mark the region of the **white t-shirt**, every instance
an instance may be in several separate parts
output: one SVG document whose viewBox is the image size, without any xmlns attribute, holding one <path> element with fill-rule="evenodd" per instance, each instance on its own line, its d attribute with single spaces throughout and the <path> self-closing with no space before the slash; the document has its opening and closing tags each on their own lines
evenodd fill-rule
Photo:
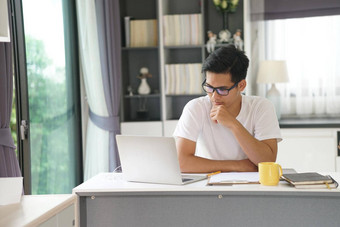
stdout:
<svg viewBox="0 0 340 227">
<path fill-rule="evenodd" d="M 180 118 L 173 135 L 176 137 L 182 137 L 197 142 L 195 155 L 206 158 L 216 160 L 241 160 L 247 158 L 230 129 L 214 122 L 210 118 L 210 112 L 212 105 L 208 96 L 204 96 L 192 100 L 187 103 Z M 262 140 L 277 138 L 278 142 L 282 140 L 279 125 L 273 104 L 268 100 L 264 98 L 255 96 L 242 96 L 242 103 L 240 113 L 236 118 L 248 131 L 255 139 Z"/>
</svg>

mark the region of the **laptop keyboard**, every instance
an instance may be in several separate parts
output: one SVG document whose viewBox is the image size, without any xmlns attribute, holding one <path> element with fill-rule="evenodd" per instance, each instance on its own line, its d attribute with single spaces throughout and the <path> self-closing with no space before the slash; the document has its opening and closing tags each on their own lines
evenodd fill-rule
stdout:
<svg viewBox="0 0 340 227">
<path fill-rule="evenodd" d="M 183 183 L 194 179 L 191 178 L 182 178 L 182 181 Z"/>
</svg>

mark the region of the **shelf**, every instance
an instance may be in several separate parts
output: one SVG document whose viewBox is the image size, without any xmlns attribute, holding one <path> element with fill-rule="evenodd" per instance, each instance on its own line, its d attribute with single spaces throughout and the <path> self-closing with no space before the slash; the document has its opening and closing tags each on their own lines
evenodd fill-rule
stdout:
<svg viewBox="0 0 340 227">
<path fill-rule="evenodd" d="M 233 42 L 228 42 L 230 43 L 217 44 L 216 43 L 215 48 L 221 47 L 225 47 L 231 44 L 233 44 Z M 207 47 L 206 43 L 204 46 L 205 47 Z"/>
<path fill-rule="evenodd" d="M 125 125 L 127 123 L 147 123 L 145 122 L 155 123 L 160 122 L 160 119 L 156 118 L 154 118 L 152 119 L 143 120 L 139 119 L 132 119 L 124 121 Z"/>
<path fill-rule="evenodd" d="M 198 97 L 207 95 L 203 93 L 201 94 L 167 94 L 166 97 L 180 97 L 178 98 L 183 97 Z"/>
<path fill-rule="evenodd" d="M 336 117 L 338 118 L 283 118 L 279 120 L 280 128 L 340 128 L 340 117 Z"/>
<path fill-rule="evenodd" d="M 167 1 L 163 0 L 163 4 L 164 8 L 163 11 L 163 15 L 168 15 L 183 14 L 187 14 L 202 13 L 202 7 L 201 9 L 202 2 L 203 0 L 184 0 L 186 1 L 178 0 L 174 0 L 170 1 L 166 0 Z"/>
<path fill-rule="evenodd" d="M 160 96 L 160 94 L 156 94 L 144 95 L 139 95 L 135 94 L 131 96 L 129 95 L 125 95 L 124 98 L 128 98 L 132 99 L 139 98 L 159 98 Z"/>
<path fill-rule="evenodd" d="M 131 96 L 129 95 L 124 95 L 124 98 L 130 99 L 145 98 L 159 98 L 160 96 L 160 94 L 141 95 L 140 95 L 135 94 Z M 166 97 L 195 97 L 204 96 L 207 94 L 203 93 L 201 94 L 167 94 Z"/>
<path fill-rule="evenodd" d="M 158 48 L 158 46 L 153 46 L 151 47 L 122 47 L 122 48 L 123 51 L 127 51 L 134 50 L 132 51 L 137 50 L 135 51 L 144 50 L 157 50 Z"/>
<path fill-rule="evenodd" d="M 203 45 L 190 45 L 174 46 L 164 46 L 165 49 L 192 49 L 201 48 L 205 45 L 201 44 Z"/>
</svg>

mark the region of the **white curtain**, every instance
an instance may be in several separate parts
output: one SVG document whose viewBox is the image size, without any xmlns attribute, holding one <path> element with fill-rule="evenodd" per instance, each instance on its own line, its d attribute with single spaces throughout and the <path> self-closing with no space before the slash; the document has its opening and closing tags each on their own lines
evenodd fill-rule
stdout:
<svg viewBox="0 0 340 227">
<path fill-rule="evenodd" d="M 335 116 L 340 114 L 340 20 L 340 16 L 325 16 L 321 17 L 315 17 L 292 19 L 266 21 L 266 42 L 265 46 L 267 60 L 286 60 L 290 79 L 289 83 L 283 84 L 277 84 L 282 96 L 282 115 L 289 115 L 312 116 Z"/>
<path fill-rule="evenodd" d="M 82 69 L 88 103 L 92 112 L 100 116 L 108 116 L 108 112 L 105 100 L 100 61 L 98 37 L 96 17 L 95 0 L 77 0 L 77 10 L 79 42 Z M 96 126 L 89 117 L 87 126 L 86 145 L 84 153 L 85 160 L 84 167 L 84 181 L 101 172 L 109 172 L 109 131 L 106 131 Z"/>
</svg>

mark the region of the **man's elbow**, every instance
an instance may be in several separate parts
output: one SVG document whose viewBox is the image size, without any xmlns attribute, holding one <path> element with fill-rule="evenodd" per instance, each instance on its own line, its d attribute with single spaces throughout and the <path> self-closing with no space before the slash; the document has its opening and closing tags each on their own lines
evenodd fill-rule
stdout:
<svg viewBox="0 0 340 227">
<path fill-rule="evenodd" d="M 191 168 L 190 159 L 191 157 L 187 155 L 179 155 L 179 164 L 181 172 L 192 172 Z"/>
<path fill-rule="evenodd" d="M 259 163 L 264 162 L 276 162 L 276 155 L 274 156 L 275 155 L 271 156 L 270 156 L 260 160 L 254 163 L 257 167 Z"/>
</svg>

